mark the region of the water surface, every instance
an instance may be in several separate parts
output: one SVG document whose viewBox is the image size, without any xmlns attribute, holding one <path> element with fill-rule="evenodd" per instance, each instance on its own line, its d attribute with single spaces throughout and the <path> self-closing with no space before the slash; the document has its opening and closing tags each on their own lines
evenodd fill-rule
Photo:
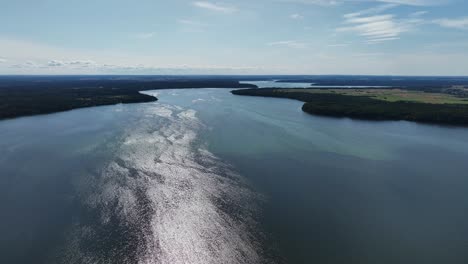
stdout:
<svg viewBox="0 0 468 264">
<path fill-rule="evenodd" d="M 269 81 L 243 81 L 239 83 L 244 83 L 256 85 L 259 88 L 351 88 L 349 89 L 356 88 L 388 88 L 392 86 L 381 86 L 369 85 L 365 86 L 351 85 L 316 85 L 315 83 L 311 82 L 279 82 L 273 80 Z"/>
<path fill-rule="evenodd" d="M 468 259 L 468 199 L 466 192 L 468 185 L 468 129 L 425 125 L 408 122 L 371 122 L 311 116 L 300 111 L 301 103 L 293 100 L 234 96 L 224 89 L 194 89 L 145 92 L 157 95 L 160 100 L 154 103 L 110 106 L 83 109 L 49 115 L 22 118 L 0 122 L 0 212 L 0 253 L 0 263 L 316 263 L 466 263 Z"/>
</svg>

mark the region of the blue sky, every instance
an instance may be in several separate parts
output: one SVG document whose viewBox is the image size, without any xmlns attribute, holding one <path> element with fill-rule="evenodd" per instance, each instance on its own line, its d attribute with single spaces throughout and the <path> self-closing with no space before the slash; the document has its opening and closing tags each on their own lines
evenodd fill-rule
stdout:
<svg viewBox="0 0 468 264">
<path fill-rule="evenodd" d="M 166 1 L 152 0 L 0 0 L 0 74 L 373 74 L 396 75 L 468 75 L 468 1 L 458 0 L 273 0 L 201 1 L 179 0 Z"/>
</svg>

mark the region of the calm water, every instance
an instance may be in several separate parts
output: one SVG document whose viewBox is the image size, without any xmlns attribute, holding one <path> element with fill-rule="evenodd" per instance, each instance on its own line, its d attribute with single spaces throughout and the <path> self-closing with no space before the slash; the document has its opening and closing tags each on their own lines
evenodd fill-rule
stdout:
<svg viewBox="0 0 468 264">
<path fill-rule="evenodd" d="M 239 83 L 242 83 L 253 84 L 260 88 L 267 88 L 271 87 L 280 88 L 310 88 L 312 84 L 311 83 L 297 82 L 288 83 L 288 82 L 265 81 L 243 81 Z"/>
<path fill-rule="evenodd" d="M 300 111 L 301 103 L 291 100 L 232 96 L 228 90 L 202 89 L 198 90 L 170 90 L 151 92 L 161 99 L 156 103 L 97 107 L 49 115 L 22 118 L 0 122 L 0 263 L 300 263 L 468 263 L 468 129 L 423 125 L 407 122 L 369 122 L 311 116 Z"/>
<path fill-rule="evenodd" d="M 373 86 L 339 85 L 315 85 L 314 83 L 306 82 L 307 83 L 301 82 L 288 82 L 266 81 L 244 81 L 240 83 L 242 83 L 253 84 L 260 88 L 273 88 L 271 87 L 278 88 L 387 88 L 391 86 Z"/>
</svg>

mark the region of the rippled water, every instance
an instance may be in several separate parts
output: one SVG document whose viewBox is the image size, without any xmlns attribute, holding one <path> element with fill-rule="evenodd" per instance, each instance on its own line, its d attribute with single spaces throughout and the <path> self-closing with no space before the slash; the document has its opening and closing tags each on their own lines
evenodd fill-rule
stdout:
<svg viewBox="0 0 468 264">
<path fill-rule="evenodd" d="M 408 122 L 369 122 L 317 117 L 300 112 L 301 103 L 291 100 L 232 96 L 227 89 L 201 89 L 197 90 L 169 90 L 149 92 L 161 99 L 155 103 L 110 106 L 83 109 L 49 115 L 22 118 L 0 122 L 0 234 L 0 263 L 319 263 L 466 263 L 468 259 L 468 199 L 466 192 L 468 185 L 468 129 L 421 125 Z"/>
</svg>

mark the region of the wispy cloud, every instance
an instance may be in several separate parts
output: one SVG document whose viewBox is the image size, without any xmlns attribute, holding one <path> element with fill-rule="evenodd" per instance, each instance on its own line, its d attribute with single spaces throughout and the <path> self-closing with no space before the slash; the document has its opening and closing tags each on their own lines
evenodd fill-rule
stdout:
<svg viewBox="0 0 468 264">
<path fill-rule="evenodd" d="M 40 67 L 40 64 L 39 64 L 34 61 L 29 60 L 25 62 L 24 65 L 28 67 Z"/>
<path fill-rule="evenodd" d="M 157 34 L 154 32 L 141 32 L 143 33 L 138 33 L 133 36 L 134 37 L 138 39 L 149 39 L 155 36 Z"/>
<path fill-rule="evenodd" d="M 352 57 L 366 58 L 369 57 L 376 57 L 386 55 L 383 53 L 376 52 L 374 53 L 370 52 L 367 52 L 363 53 L 354 53 L 349 55 Z"/>
<path fill-rule="evenodd" d="M 309 4 L 323 6 L 334 6 L 342 3 L 344 1 L 342 0 L 273 0 L 273 1 L 286 3 L 290 3 Z"/>
<path fill-rule="evenodd" d="M 189 26 L 193 26 L 202 27 L 208 25 L 206 24 L 198 21 L 187 19 L 179 19 L 177 22 L 180 24 Z"/>
<path fill-rule="evenodd" d="M 428 11 L 416 11 L 418 12 L 414 12 L 410 14 L 410 17 L 417 18 L 421 17 L 429 13 Z"/>
<path fill-rule="evenodd" d="M 440 26 L 448 28 L 453 28 L 457 29 L 468 30 L 468 17 L 464 17 L 462 18 L 447 18 L 434 20 L 433 22 L 439 25 Z"/>
<path fill-rule="evenodd" d="M 304 18 L 304 16 L 300 14 L 299 14 L 295 13 L 297 14 L 292 14 L 291 13 L 290 18 L 297 20 L 305 19 Z"/>
<path fill-rule="evenodd" d="M 282 46 L 292 48 L 306 48 L 307 46 L 307 44 L 303 42 L 292 40 L 287 40 L 285 41 L 279 41 L 267 43 L 268 46 Z"/>
<path fill-rule="evenodd" d="M 367 9 L 362 10 L 357 12 L 345 14 L 344 17 L 346 18 L 350 18 L 367 15 L 380 13 L 387 10 L 394 8 L 398 6 L 397 4 L 384 4 L 382 5 L 381 5 Z"/>
<path fill-rule="evenodd" d="M 99 64 L 91 60 L 73 60 L 69 61 L 55 60 L 50 60 L 47 64 L 47 66 L 52 67 L 86 67 L 93 67 Z"/>
<path fill-rule="evenodd" d="M 194 6 L 212 11 L 226 13 L 233 13 L 237 11 L 237 8 L 223 4 L 204 1 L 196 1 L 192 3 Z"/>
<path fill-rule="evenodd" d="M 42 65 L 35 62 L 35 61 L 28 60 L 22 63 L 19 63 L 8 66 L 11 68 L 15 68 L 19 69 L 24 68 L 34 69 L 35 68 L 45 68 L 46 66 L 47 65 Z"/>
<path fill-rule="evenodd" d="M 140 64 L 121 64 L 99 63 L 93 61 L 87 60 L 64 61 L 60 60 L 50 60 L 45 63 L 38 63 L 31 61 L 27 61 L 22 63 L 11 65 L 8 68 L 15 69 L 21 69 L 26 70 L 43 73 L 60 72 L 70 72 L 70 70 L 75 70 L 72 72 L 91 73 L 123 73 L 127 74 L 158 73 L 179 73 L 183 74 L 198 73 L 221 73 L 225 72 L 242 73 L 262 70 L 262 67 L 246 66 L 232 66 L 210 65 L 177 65 L 162 67 Z"/>
<path fill-rule="evenodd" d="M 326 46 L 328 47 L 346 47 L 350 45 L 347 43 L 342 43 L 340 44 L 330 44 Z"/>
<path fill-rule="evenodd" d="M 450 0 L 376 0 L 376 2 L 381 2 L 397 4 L 403 5 L 420 6 L 424 6 L 441 5 L 450 2 Z"/>
<path fill-rule="evenodd" d="M 204 32 L 209 25 L 210 24 L 203 23 L 199 21 L 188 19 L 180 19 L 176 22 L 179 24 L 180 24 L 184 31 L 195 33 L 197 33 Z"/>
<path fill-rule="evenodd" d="M 324 6 L 334 6 L 346 3 L 367 2 L 385 3 L 401 5 L 418 6 L 428 6 L 441 5 L 450 2 L 450 0 L 272 0 L 277 2 L 292 3 L 308 4 Z"/>
<path fill-rule="evenodd" d="M 413 15 L 405 19 L 398 19 L 392 14 L 379 14 L 397 6 L 396 4 L 384 4 L 373 8 L 363 10 L 358 12 L 350 13 L 344 15 L 344 22 L 345 26 L 336 29 L 337 32 L 354 32 L 365 38 L 368 44 L 376 44 L 399 39 L 401 34 L 409 31 L 418 25 L 422 24 L 423 20 Z"/>
<path fill-rule="evenodd" d="M 348 26 L 338 28 L 337 31 L 340 32 L 355 32 L 359 35 L 365 37 L 369 43 L 378 43 L 389 40 L 393 40 L 397 39 L 400 34 L 406 30 L 405 28 L 399 25 L 394 20 L 393 15 L 377 15 L 375 16 L 361 17 L 357 17 L 347 18 L 345 22 Z"/>
<path fill-rule="evenodd" d="M 4 63 L 8 61 L 7 60 L 3 58 L 0 57 L 0 63 Z"/>
<path fill-rule="evenodd" d="M 57 67 L 66 65 L 64 63 L 64 62 L 57 60 L 52 60 L 50 61 L 49 61 L 47 65 L 51 67 Z"/>
</svg>

